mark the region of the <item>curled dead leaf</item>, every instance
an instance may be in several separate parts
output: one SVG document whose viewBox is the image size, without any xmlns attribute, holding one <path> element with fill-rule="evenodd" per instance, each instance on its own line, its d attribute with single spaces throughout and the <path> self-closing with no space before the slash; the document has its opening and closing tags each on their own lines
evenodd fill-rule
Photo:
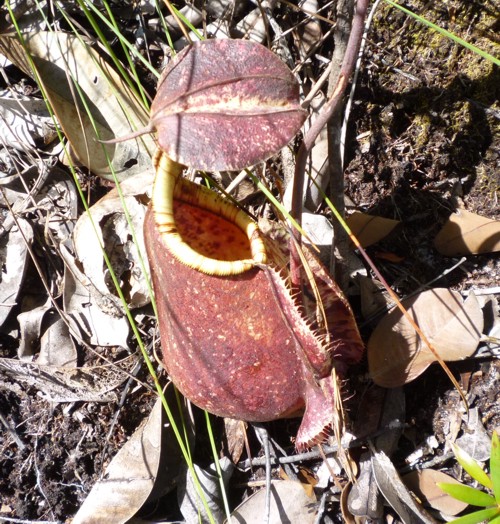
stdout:
<svg viewBox="0 0 500 524">
<path fill-rule="evenodd" d="M 458 292 L 443 288 L 438 288 L 421 293 L 401 303 L 428 338 L 437 352 L 444 361 L 454 361 L 466 358 L 473 354 L 477 347 L 483 327 L 483 314 L 476 297 L 472 294 L 464 301 Z M 370 338 L 367 348 L 370 373 L 375 383 L 384 387 L 395 387 L 408 383 L 424 372 L 426 368 L 436 360 L 434 354 L 424 345 L 408 320 L 399 309 L 394 309 L 380 321 Z"/>
<path fill-rule="evenodd" d="M 89 213 L 82 214 L 75 227 L 73 236 L 75 252 L 87 278 L 102 295 L 116 295 L 116 291 L 103 257 L 101 245 L 105 247 L 112 266 L 120 282 L 129 306 L 133 308 L 143 306 L 150 302 L 147 280 L 142 267 L 140 254 L 145 252 L 142 224 L 147 210 L 148 192 L 153 178 L 148 172 L 128 179 L 121 184 L 122 199 L 117 189 L 114 189 L 90 208 Z M 131 226 L 136 233 L 137 245 L 132 237 Z M 129 224 L 124 208 L 125 203 L 130 219 Z M 143 259 L 145 264 L 147 269 L 147 260 Z M 97 229 L 97 235 L 94 230 L 94 225 Z"/>
</svg>

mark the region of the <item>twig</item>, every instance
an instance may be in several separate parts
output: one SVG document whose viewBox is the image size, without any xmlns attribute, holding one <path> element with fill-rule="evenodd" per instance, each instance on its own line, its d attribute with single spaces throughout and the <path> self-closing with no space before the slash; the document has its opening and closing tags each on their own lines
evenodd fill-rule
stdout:
<svg viewBox="0 0 500 524">
<path fill-rule="evenodd" d="M 295 463 L 322 458 L 322 453 L 317 449 L 314 450 L 290 456 L 278 457 L 271 457 L 270 461 L 272 466 Z M 407 428 L 406 424 L 395 423 L 382 428 L 362 438 L 354 439 L 344 446 L 345 449 L 351 449 L 359 447 L 365 444 L 368 439 L 373 439 L 390 431 L 394 431 L 401 428 Z M 243 472 L 252 467 L 266 466 L 266 457 L 247 459 L 238 463 L 237 468 Z M 328 446 L 322 446 L 322 452 L 327 456 L 338 452 L 338 444 Z"/>
<path fill-rule="evenodd" d="M 484 288 L 478 288 L 466 290 L 462 291 L 461 293 L 468 296 L 470 293 L 474 293 L 476 296 L 483 295 L 496 294 L 500 294 L 500 286 L 494 286 L 496 287 Z"/>
<path fill-rule="evenodd" d="M 343 94 L 346 88 L 357 58 L 363 32 L 364 22 L 367 10 L 368 0 L 358 0 L 355 10 L 349 38 L 338 81 L 330 99 L 325 105 L 323 111 L 314 122 L 305 136 L 298 152 L 293 185 L 291 215 L 300 225 L 301 219 L 303 192 L 303 186 L 307 160 L 316 139 L 322 129 L 327 123 L 337 108 L 342 99 Z M 298 257 L 291 256 L 291 275 L 292 283 L 297 289 L 300 281 L 300 274 Z M 293 229 L 295 238 L 300 242 L 300 233 Z"/>
<path fill-rule="evenodd" d="M 265 511 L 263 520 L 264 524 L 268 524 L 270 521 L 271 488 L 271 456 L 268 431 L 260 424 L 254 423 L 254 430 L 264 449 L 265 455 L 264 457 L 265 461 L 265 469 L 266 477 L 265 482 L 266 486 L 265 501 Z"/>
<path fill-rule="evenodd" d="M 1 412 L 0 413 L 0 421 L 16 443 L 20 449 L 21 450 L 25 450 L 26 446 L 21 439 L 15 430 L 9 424 L 7 420 Z"/>
<path fill-rule="evenodd" d="M 324 521 L 323 517 L 324 517 L 327 499 L 329 495 L 329 491 L 325 490 L 322 495 L 320 501 L 317 511 L 316 519 L 315 520 L 314 524 L 320 524 Z"/>
<path fill-rule="evenodd" d="M 344 166 L 345 148 L 345 139 L 347 131 L 347 125 L 353 100 L 359 74 L 362 59 L 366 45 L 367 39 L 367 35 L 372 23 L 374 15 L 381 1 L 382 0 L 376 0 L 371 8 L 370 12 L 366 20 L 365 26 L 356 63 L 349 95 L 348 99 L 346 103 L 340 138 L 341 144 L 341 161 L 342 167 Z"/>
<path fill-rule="evenodd" d="M 328 166 L 326 172 L 329 182 L 329 191 L 331 202 L 341 216 L 345 217 L 345 196 L 344 169 L 342 159 L 341 133 L 342 125 L 343 103 L 338 103 L 327 124 Z M 336 7 L 337 26 L 334 35 L 335 48 L 332 58 L 333 67 L 329 79 L 328 96 L 336 89 L 341 69 L 341 65 L 347 52 L 349 29 L 351 25 L 355 0 L 339 0 Z M 347 269 L 347 262 L 351 249 L 349 237 L 339 220 L 335 220 L 333 224 L 333 240 L 330 251 L 330 272 L 342 290 L 347 290 L 349 279 L 349 273 Z"/>
<path fill-rule="evenodd" d="M 7 522 L 5 523 L 24 524 L 60 524 L 60 521 L 45 521 L 35 520 L 37 521 L 13 518 L 2 516 L 0 516 L 0 523 Z"/>
</svg>

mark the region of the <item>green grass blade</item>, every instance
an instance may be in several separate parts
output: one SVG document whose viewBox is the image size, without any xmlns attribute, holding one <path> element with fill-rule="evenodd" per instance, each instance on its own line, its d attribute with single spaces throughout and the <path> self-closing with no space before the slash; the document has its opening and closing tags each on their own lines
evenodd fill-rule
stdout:
<svg viewBox="0 0 500 524">
<path fill-rule="evenodd" d="M 215 441 L 209 414 L 205 410 L 205 416 L 209 438 L 210 443 L 216 469 L 219 479 L 224 508 L 226 516 L 227 522 L 231 522 L 231 517 L 228 500 L 224 484 L 224 481 L 216 447 Z"/>
<path fill-rule="evenodd" d="M 497 521 L 500 516 L 500 508 L 488 508 L 483 510 L 482 510 L 468 514 L 452 521 L 451 520 L 451 524 L 478 524 L 486 520 L 493 522 Z"/>
<path fill-rule="evenodd" d="M 492 441 L 490 463 L 490 469 L 492 488 L 496 501 L 496 502 L 500 507 L 500 444 L 499 437 L 497 431 L 494 431 L 492 437 Z"/>
<path fill-rule="evenodd" d="M 400 10 L 434 30 L 438 32 L 442 35 L 452 40 L 458 44 L 482 57 L 500 67 L 500 60 L 479 48 L 462 39 L 451 32 L 446 30 L 431 22 L 425 18 L 407 9 L 391 0 L 384 0 L 390 5 Z"/>
<path fill-rule="evenodd" d="M 86 7 L 93 11 L 93 12 L 110 30 L 114 31 L 122 46 L 127 49 L 129 53 L 130 53 L 143 63 L 143 64 L 154 76 L 158 77 L 160 76 L 158 72 L 142 55 L 136 48 L 133 44 L 128 41 L 119 31 L 116 31 L 116 28 L 110 20 L 104 16 L 94 4 L 94 3 L 89 1 L 85 1 Z M 82 0 L 78 0 L 78 3 L 81 4 Z M 89 19 L 89 23 L 93 24 L 92 23 L 91 19 Z"/>
<path fill-rule="evenodd" d="M 494 497 L 484 492 L 472 487 L 461 484 L 443 483 L 437 483 L 438 487 L 446 493 L 456 499 L 474 506 L 492 506 L 496 504 Z"/>
<path fill-rule="evenodd" d="M 304 238 L 308 239 L 308 235 L 287 210 L 278 200 L 265 185 L 261 182 L 257 176 L 247 169 L 247 173 L 259 190 L 261 190 L 266 197 L 285 218 L 290 221 L 294 228 L 296 228 Z"/>
<path fill-rule="evenodd" d="M 466 452 L 456 445 L 454 444 L 452 445 L 455 456 L 460 464 L 467 473 L 474 479 L 487 488 L 492 490 L 492 483 L 491 479 L 484 471 L 481 464 L 472 457 Z"/>
</svg>

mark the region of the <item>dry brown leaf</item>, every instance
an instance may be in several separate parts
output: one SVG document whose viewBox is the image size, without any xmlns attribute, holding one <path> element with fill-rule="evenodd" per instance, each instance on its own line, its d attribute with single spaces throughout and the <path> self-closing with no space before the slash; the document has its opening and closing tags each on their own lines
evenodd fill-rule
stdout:
<svg viewBox="0 0 500 524">
<path fill-rule="evenodd" d="M 271 485 L 271 509 L 270 513 L 269 524 L 280 524 L 284 522 L 299 522 L 303 524 L 311 523 L 315 522 L 317 506 L 316 500 L 307 496 L 306 492 L 299 482 L 291 481 L 273 481 Z M 252 524 L 259 524 L 263 522 L 266 492 L 265 487 L 246 499 L 232 514 L 232 520 L 239 523 Z"/>
<path fill-rule="evenodd" d="M 31 224 L 26 220 L 18 218 L 18 224 L 12 228 L 10 232 L 4 232 L 4 234 L 0 239 L 0 259 L 2 263 L 2 270 L 0 282 L 0 326 L 4 323 L 11 311 L 17 304 L 18 296 L 25 276 L 29 254 L 27 244 L 31 245 L 33 238 L 33 230 Z"/>
<path fill-rule="evenodd" d="M 392 462 L 383 451 L 377 450 L 371 444 L 372 462 L 373 474 L 378 488 L 392 508 L 397 512 L 401 519 L 406 524 L 435 524 L 436 522 L 412 496 L 403 482 Z"/>
<path fill-rule="evenodd" d="M 148 169 L 151 163 L 150 158 L 155 149 L 152 137 L 148 135 L 121 143 L 103 146 L 97 139 L 106 140 L 125 136 L 134 130 L 145 126 L 149 120 L 148 115 L 124 80 L 91 47 L 84 44 L 76 37 L 65 33 L 39 31 L 24 34 L 22 46 L 17 35 L 0 35 L 0 51 L 29 76 L 34 76 L 25 53 L 30 54 L 53 109 L 65 134 L 71 143 L 73 152 L 81 163 L 100 176 L 112 178 L 108 162 L 108 156 L 118 178 L 122 179 Z M 75 104 L 74 98 L 79 96 L 78 89 L 84 95 L 87 109 L 81 103 Z M 89 109 L 99 134 L 98 138 L 91 120 L 85 111 Z"/>
<path fill-rule="evenodd" d="M 133 239 L 118 190 L 114 189 L 90 208 L 91 221 L 88 213 L 82 214 L 74 228 L 74 247 L 76 255 L 85 275 L 102 295 L 117 294 L 103 258 L 101 244 L 104 246 L 116 275 L 123 287 L 129 307 L 135 308 L 146 305 L 150 300 L 147 282 L 141 266 L 140 253 L 145 253 L 143 230 L 143 224 L 149 198 L 147 194 L 152 184 L 152 177 L 147 173 L 130 178 L 121 184 L 121 190 L 137 240 L 137 246 Z M 147 270 L 147 260 L 144 256 L 143 260 Z M 95 234 L 94 224 L 98 230 Z"/>
<path fill-rule="evenodd" d="M 404 306 L 434 347 L 444 361 L 454 361 L 466 358 L 476 350 L 483 327 L 483 313 L 474 294 L 470 294 L 465 303 L 458 292 L 442 288 L 437 288 L 419 294 L 413 298 L 403 301 Z M 396 387 L 407 383 L 419 376 L 436 359 L 432 352 L 422 342 L 412 326 L 399 309 L 394 309 L 382 319 L 370 337 L 367 348 L 370 373 L 375 383 L 384 387 Z"/>
<path fill-rule="evenodd" d="M 459 484 L 454 478 L 444 473 L 430 469 L 425 469 L 412 472 L 404 476 L 402 479 L 408 488 L 423 501 L 427 503 L 431 507 L 447 515 L 454 516 L 464 510 L 468 505 L 467 503 L 460 501 L 447 494 L 436 485 L 439 482 Z"/>
<path fill-rule="evenodd" d="M 247 425 L 244 421 L 228 418 L 224 418 L 224 425 L 228 449 L 227 452 L 230 456 L 233 464 L 237 464 L 240 460 L 245 446 Z"/>
<path fill-rule="evenodd" d="M 389 234 L 399 223 L 399 221 L 382 217 L 370 215 L 368 214 L 356 211 L 345 220 L 347 224 L 360 243 L 362 247 L 367 247 L 379 241 Z"/>
<path fill-rule="evenodd" d="M 495 221 L 460 208 L 455 214 L 454 212 L 434 239 L 434 245 L 438 252 L 446 256 L 456 256 L 474 254 L 482 254 L 500 251 L 500 221 Z"/>
<path fill-rule="evenodd" d="M 128 522 L 142 506 L 152 491 L 160 462 L 162 429 L 163 408 L 160 399 L 158 399 L 147 421 L 141 425 L 113 459 L 107 468 L 104 478 L 95 484 L 72 522 L 76 524 L 116 524 Z"/>
</svg>

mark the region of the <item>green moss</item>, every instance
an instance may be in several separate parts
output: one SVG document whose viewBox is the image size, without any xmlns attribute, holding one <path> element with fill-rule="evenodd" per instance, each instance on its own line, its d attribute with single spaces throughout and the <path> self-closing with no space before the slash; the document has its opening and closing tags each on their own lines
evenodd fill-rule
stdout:
<svg viewBox="0 0 500 524">
<path fill-rule="evenodd" d="M 417 133 L 415 137 L 415 141 L 414 145 L 415 149 L 419 150 L 423 149 L 428 145 L 431 132 L 431 125 L 432 123 L 431 118 L 428 113 L 423 113 L 416 115 L 412 122 L 413 126 L 417 129 Z"/>
</svg>

